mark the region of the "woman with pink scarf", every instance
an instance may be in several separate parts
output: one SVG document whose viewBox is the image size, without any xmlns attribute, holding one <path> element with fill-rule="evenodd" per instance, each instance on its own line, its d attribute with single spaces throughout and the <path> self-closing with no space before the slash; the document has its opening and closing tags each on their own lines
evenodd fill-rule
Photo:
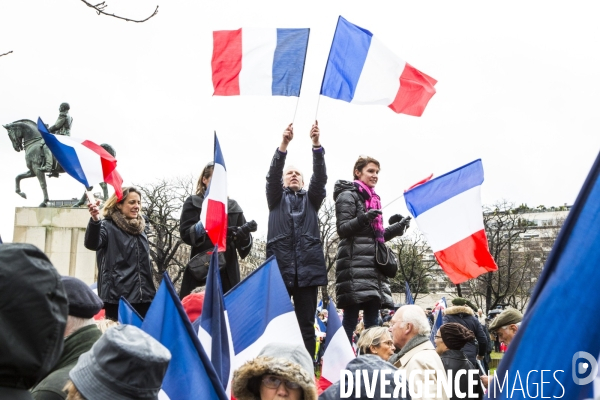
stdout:
<svg viewBox="0 0 600 400">
<path fill-rule="evenodd" d="M 350 341 L 357 322 L 359 311 L 364 310 L 363 319 L 365 329 L 378 324 L 379 308 L 393 308 L 394 304 L 391 294 L 388 278 L 381 273 L 375 264 L 376 242 L 383 243 L 395 237 L 402 236 L 409 222 L 397 222 L 384 229 L 381 208 L 381 201 L 375 190 L 380 169 L 380 163 L 373 158 L 361 156 L 356 162 L 353 169 L 354 181 L 337 181 L 334 187 L 334 198 L 336 205 L 336 217 L 337 231 L 340 241 L 338 247 L 336 267 L 336 291 L 337 307 L 344 309 L 343 326 Z M 389 220 L 402 221 L 402 216 L 396 215 Z"/>
</svg>

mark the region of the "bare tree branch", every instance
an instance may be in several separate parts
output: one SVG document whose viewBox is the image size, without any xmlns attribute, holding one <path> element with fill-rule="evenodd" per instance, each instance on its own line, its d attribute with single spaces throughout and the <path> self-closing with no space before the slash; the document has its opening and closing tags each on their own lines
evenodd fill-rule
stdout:
<svg viewBox="0 0 600 400">
<path fill-rule="evenodd" d="M 94 5 L 85 0 L 80 0 L 89 7 L 94 9 L 98 15 L 104 15 L 127 21 L 129 22 L 142 23 L 150 19 L 155 16 L 158 12 L 159 5 L 157 5 L 156 8 L 152 14 L 146 18 L 142 20 L 136 20 L 123 17 L 104 11 L 106 9 L 107 5 L 105 1 Z"/>
<path fill-rule="evenodd" d="M 5 56 L 9 54 L 13 53 L 13 51 L 9 51 L 9 52 L 1 54 L 0 53 L 0 57 Z"/>
</svg>

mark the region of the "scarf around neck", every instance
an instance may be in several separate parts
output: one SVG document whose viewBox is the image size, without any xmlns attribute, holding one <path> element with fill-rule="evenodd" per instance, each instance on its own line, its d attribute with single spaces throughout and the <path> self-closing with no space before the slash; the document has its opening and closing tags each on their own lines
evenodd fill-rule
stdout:
<svg viewBox="0 0 600 400">
<path fill-rule="evenodd" d="M 141 234 L 144 230 L 145 226 L 145 220 L 139 213 L 136 219 L 127 219 L 118 209 L 114 209 L 110 214 L 105 217 L 106 219 L 110 219 L 122 230 L 132 235 L 137 235 Z"/>
<path fill-rule="evenodd" d="M 371 188 L 361 181 L 355 179 L 354 184 L 358 191 L 362 196 L 365 201 L 366 210 L 377 209 L 381 210 L 381 205 L 380 198 L 375 192 L 373 188 Z M 376 240 L 381 243 L 384 243 L 384 236 L 383 219 L 381 215 L 379 215 L 370 223 L 374 231 Z"/>
</svg>

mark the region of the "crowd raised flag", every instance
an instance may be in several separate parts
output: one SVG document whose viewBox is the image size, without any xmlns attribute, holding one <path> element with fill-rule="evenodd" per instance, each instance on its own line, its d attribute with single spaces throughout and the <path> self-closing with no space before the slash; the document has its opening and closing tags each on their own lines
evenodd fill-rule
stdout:
<svg viewBox="0 0 600 400">
<path fill-rule="evenodd" d="M 141 328 L 142 323 L 143 319 L 125 298 L 121 297 L 119 301 L 118 312 L 118 322 L 121 324 L 127 324 L 135 326 Z"/>
<path fill-rule="evenodd" d="M 411 293 L 409 285 L 407 281 L 405 281 L 405 303 L 408 304 L 414 304 L 414 300 Z"/>
<path fill-rule="evenodd" d="M 200 219 L 205 230 L 212 243 L 217 246 L 220 252 L 226 251 L 226 242 L 228 222 L 227 213 L 228 198 L 227 195 L 227 173 L 224 160 L 216 133 L 214 134 L 214 167 L 212 176 L 203 201 Z"/>
<path fill-rule="evenodd" d="M 46 144 L 65 172 L 75 179 L 83 184 L 87 188 L 99 183 L 104 182 L 112 186 L 118 199 L 122 199 L 122 191 L 121 189 L 123 181 L 116 169 L 117 164 L 117 160 L 103 148 L 92 141 L 79 139 L 73 137 L 62 135 L 55 135 L 49 132 L 42 120 L 38 117 L 37 127 Z"/>
<path fill-rule="evenodd" d="M 172 357 L 163 380 L 162 388 L 159 399 L 184 400 L 201 398 L 215 400 L 229 400 L 221 382 L 192 327 L 167 273 L 165 272 L 161 283 L 142 324 L 142 329 L 161 343 L 171 352 Z"/>
<path fill-rule="evenodd" d="M 522 322 L 499 366 L 488 390 L 489 397 L 501 399 L 518 398 L 535 398 L 539 392 L 541 398 L 553 398 L 574 399 L 597 398 L 600 394 L 597 376 L 600 351 L 600 325 L 595 318 L 600 300 L 598 285 L 600 281 L 600 202 L 600 154 L 597 159 L 564 223 L 535 287 Z"/>
<path fill-rule="evenodd" d="M 434 322 L 430 334 L 430 340 L 435 347 L 435 337 L 439 329 L 443 323 L 443 317 L 444 311 L 447 307 L 446 300 L 443 296 L 440 301 L 437 302 L 433 308 L 432 312 L 434 316 Z"/>
<path fill-rule="evenodd" d="M 482 162 L 478 159 L 462 167 L 412 188 L 405 192 L 404 196 L 407 207 L 417 223 L 418 227 L 427 239 L 440 266 L 454 284 L 459 284 L 487 272 L 496 271 L 497 266 L 489 251 L 484 226 L 480 191 L 484 178 Z"/>
<path fill-rule="evenodd" d="M 318 383 L 320 390 L 325 390 L 340 379 L 340 371 L 345 369 L 346 365 L 355 358 L 354 351 L 343 328 L 340 320 L 337 316 L 337 310 L 332 300 L 330 300 L 327 308 L 329 316 L 327 328 L 327 334 L 325 344 L 325 350 L 322 357 L 323 363 L 320 378 Z"/>
<path fill-rule="evenodd" d="M 392 52 L 367 30 L 351 23 L 340 16 L 338 21 L 325 71 L 320 93 L 325 96 L 356 104 L 367 105 L 384 105 L 396 112 L 414 116 L 421 116 L 429 101 L 436 91 L 434 87 L 437 81 L 411 66 Z"/>
<path fill-rule="evenodd" d="M 246 95 L 299 96 L 301 87 L 309 36 L 309 29 L 256 28 L 243 28 L 236 30 L 213 31 L 212 79 L 214 88 L 214 95 L 225 96 Z"/>
</svg>

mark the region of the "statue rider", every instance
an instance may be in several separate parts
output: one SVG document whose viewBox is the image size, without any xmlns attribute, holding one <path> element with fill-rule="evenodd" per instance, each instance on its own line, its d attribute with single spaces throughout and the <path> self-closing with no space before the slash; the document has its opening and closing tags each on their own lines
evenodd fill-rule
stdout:
<svg viewBox="0 0 600 400">
<path fill-rule="evenodd" d="M 48 128 L 49 132 L 59 135 L 63 135 L 70 136 L 70 129 L 72 125 L 73 119 L 69 114 L 70 107 L 68 103 L 65 102 L 60 105 L 59 110 L 59 116 L 55 124 Z M 58 177 L 58 173 L 54 171 L 58 168 L 58 164 L 55 159 L 53 164 L 53 158 L 51 152 L 47 146 L 44 146 L 45 162 L 44 168 L 41 169 L 46 172 L 51 172 L 50 177 Z"/>
</svg>

